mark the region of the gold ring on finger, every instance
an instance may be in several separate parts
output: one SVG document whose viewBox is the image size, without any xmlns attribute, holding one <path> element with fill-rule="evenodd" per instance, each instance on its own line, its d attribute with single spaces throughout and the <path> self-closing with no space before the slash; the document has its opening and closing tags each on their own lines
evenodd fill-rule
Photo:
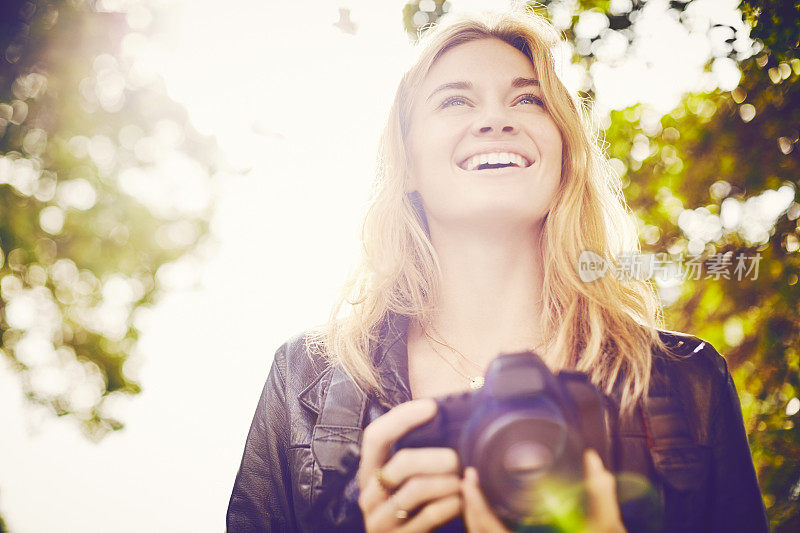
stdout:
<svg viewBox="0 0 800 533">
<path fill-rule="evenodd" d="M 387 480 L 383 471 L 380 467 L 375 472 L 375 477 L 381 489 L 388 495 L 393 494 L 396 488 L 396 486 Z"/>
<path fill-rule="evenodd" d="M 396 496 L 393 496 L 391 499 L 393 504 L 395 508 L 395 518 L 401 521 L 407 519 L 409 515 L 408 511 L 404 509 L 398 504 Z"/>
</svg>

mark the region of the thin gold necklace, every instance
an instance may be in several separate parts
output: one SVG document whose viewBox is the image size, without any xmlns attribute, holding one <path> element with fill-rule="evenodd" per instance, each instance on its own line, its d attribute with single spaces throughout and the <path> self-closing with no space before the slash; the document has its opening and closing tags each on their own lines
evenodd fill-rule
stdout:
<svg viewBox="0 0 800 533">
<path fill-rule="evenodd" d="M 483 372 L 483 366 L 478 364 L 446 341 L 442 335 L 436 329 L 430 321 L 428 324 L 436 335 L 443 339 L 439 340 L 430 335 L 424 325 L 422 327 L 423 332 L 429 345 L 433 351 L 459 374 L 467 380 L 471 389 L 476 390 L 480 388 L 484 385 L 484 379 L 483 375 L 470 376 L 456 368 L 450 361 L 441 354 L 431 342 L 432 341 L 440 345 L 449 349 L 457 354 L 466 361 L 472 364 Z M 541 342 L 530 350 L 535 352 L 545 342 Z"/>
<path fill-rule="evenodd" d="M 465 355 L 460 351 L 445 341 L 436 339 L 430 335 L 425 327 L 423 327 L 423 332 L 428 339 L 440 345 L 449 349 L 457 354 L 462 358 L 476 367 L 483 370 L 483 367 Z M 436 330 L 432 324 L 429 325 L 436 335 L 444 339 L 442 335 Z"/>
<path fill-rule="evenodd" d="M 458 368 L 445 357 L 436 347 L 431 341 L 436 341 L 422 328 L 429 346 L 434 352 L 438 356 L 459 375 L 466 379 L 469 385 L 470 389 L 475 390 L 480 389 L 484 384 L 484 377 L 480 375 L 472 376 L 469 375 Z"/>
</svg>

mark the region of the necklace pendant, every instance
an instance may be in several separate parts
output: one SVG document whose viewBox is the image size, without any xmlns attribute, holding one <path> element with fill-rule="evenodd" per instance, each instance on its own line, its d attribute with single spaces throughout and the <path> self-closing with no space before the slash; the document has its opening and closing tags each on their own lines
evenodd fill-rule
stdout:
<svg viewBox="0 0 800 533">
<path fill-rule="evenodd" d="M 477 377 L 472 377 L 469 379 L 469 383 L 470 389 L 475 390 L 481 389 L 484 384 L 484 377 L 482 376 L 475 376 Z"/>
</svg>

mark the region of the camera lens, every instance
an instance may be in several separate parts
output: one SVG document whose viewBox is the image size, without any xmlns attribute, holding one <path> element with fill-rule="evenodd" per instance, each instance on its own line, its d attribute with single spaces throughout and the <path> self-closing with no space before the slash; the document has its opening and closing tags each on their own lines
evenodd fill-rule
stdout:
<svg viewBox="0 0 800 533">
<path fill-rule="evenodd" d="M 543 480 L 559 476 L 559 465 L 568 446 L 569 434 L 568 425 L 560 409 L 549 398 L 541 397 L 533 401 L 507 403 L 489 408 L 474 420 L 475 424 L 464 434 L 465 458 L 478 469 L 483 490 L 489 502 L 501 516 L 517 520 L 536 514 Z"/>
<path fill-rule="evenodd" d="M 548 468 L 553 463 L 553 454 L 551 449 L 539 442 L 531 441 L 522 441 L 511 444 L 505 452 L 503 459 L 503 466 L 506 472 L 511 475 L 519 475 L 530 474 L 542 469 Z"/>
</svg>

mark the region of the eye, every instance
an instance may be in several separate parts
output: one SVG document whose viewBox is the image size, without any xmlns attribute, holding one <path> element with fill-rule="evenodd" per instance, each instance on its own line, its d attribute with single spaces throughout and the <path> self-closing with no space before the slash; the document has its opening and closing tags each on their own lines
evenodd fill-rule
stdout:
<svg viewBox="0 0 800 533">
<path fill-rule="evenodd" d="M 442 102 L 439 107 L 443 108 L 466 105 L 468 103 L 467 99 L 461 96 L 453 96 L 446 99 Z"/>
<path fill-rule="evenodd" d="M 544 107 L 544 103 L 542 99 L 536 95 L 530 94 L 525 94 L 520 96 L 516 103 L 518 104 L 523 103 L 531 103 L 539 106 Z"/>
</svg>

